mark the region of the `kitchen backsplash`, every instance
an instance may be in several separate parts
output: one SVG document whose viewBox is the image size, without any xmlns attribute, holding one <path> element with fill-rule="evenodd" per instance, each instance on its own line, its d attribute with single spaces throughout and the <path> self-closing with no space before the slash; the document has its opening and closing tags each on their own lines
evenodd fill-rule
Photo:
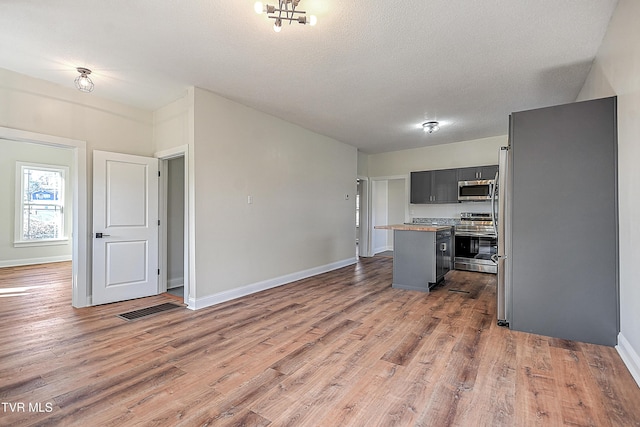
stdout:
<svg viewBox="0 0 640 427">
<path fill-rule="evenodd" d="M 449 225 L 453 225 L 451 226 L 457 225 L 461 222 L 459 218 L 413 218 L 411 222 L 418 224 L 426 224 Z"/>
<path fill-rule="evenodd" d="M 409 218 L 460 218 L 460 214 L 464 212 L 485 213 L 489 213 L 491 210 L 491 202 L 464 202 L 466 203 L 446 204 L 431 204 L 419 205 L 413 204 L 409 205 Z"/>
</svg>

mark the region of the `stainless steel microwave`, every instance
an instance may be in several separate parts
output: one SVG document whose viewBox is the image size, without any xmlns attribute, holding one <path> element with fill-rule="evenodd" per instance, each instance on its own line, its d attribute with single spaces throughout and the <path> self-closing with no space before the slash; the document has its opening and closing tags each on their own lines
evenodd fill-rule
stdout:
<svg viewBox="0 0 640 427">
<path fill-rule="evenodd" d="M 482 180 L 460 181 L 458 183 L 458 201 L 491 201 L 493 190 L 496 182 L 491 178 L 490 180 Z"/>
</svg>

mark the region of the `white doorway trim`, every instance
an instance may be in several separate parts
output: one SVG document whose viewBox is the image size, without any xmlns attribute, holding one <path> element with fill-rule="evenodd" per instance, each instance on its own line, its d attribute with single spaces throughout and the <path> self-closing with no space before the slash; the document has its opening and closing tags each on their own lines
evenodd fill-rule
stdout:
<svg viewBox="0 0 640 427">
<path fill-rule="evenodd" d="M 376 253 L 389 248 L 385 247 L 383 248 L 378 245 L 376 241 L 376 231 L 381 231 L 373 229 L 377 225 L 386 225 L 378 222 L 387 222 L 386 214 L 381 218 L 376 218 L 376 208 L 388 212 L 388 202 L 384 201 L 383 206 L 374 207 L 373 202 L 381 202 L 377 193 L 377 185 L 384 184 L 380 190 L 386 191 L 388 182 L 398 180 L 404 180 L 404 222 L 409 221 L 410 213 L 410 208 L 409 204 L 410 196 L 410 174 L 404 175 L 381 176 L 375 177 L 370 177 L 370 210 L 369 214 L 370 220 L 369 227 L 369 231 L 371 238 L 371 256 L 374 256 Z M 387 237 L 386 242 L 388 243 L 389 238 Z M 380 234 L 379 232 L 378 239 Z"/>
<path fill-rule="evenodd" d="M 89 242 L 87 209 L 87 168 L 86 141 L 77 140 L 4 127 L 0 127 L 0 138 L 14 141 L 51 146 L 73 150 L 73 172 L 71 178 L 71 184 L 73 195 L 72 217 L 73 215 L 72 233 L 72 306 L 79 308 L 91 305 L 90 297 L 88 293 L 91 272 L 87 265 L 91 255 L 88 251 L 90 247 Z"/>
<path fill-rule="evenodd" d="M 359 238 L 359 256 L 365 257 L 369 257 L 373 255 L 371 252 L 371 233 L 370 222 L 371 218 L 370 209 L 370 196 L 371 192 L 370 187 L 369 178 L 364 176 L 358 176 L 357 179 L 360 180 L 360 223 L 358 240 Z"/>
<path fill-rule="evenodd" d="M 161 221 L 160 234 L 160 268 L 163 273 L 159 285 L 159 292 L 167 292 L 166 272 L 168 267 L 167 262 L 167 169 L 167 162 L 172 159 L 182 157 L 184 158 L 184 195 L 185 199 L 184 208 L 184 265 L 183 269 L 184 273 L 184 301 L 190 309 L 195 309 L 194 304 L 195 300 L 195 249 L 194 240 L 192 236 L 194 220 L 193 215 L 193 211 L 190 205 L 192 202 L 193 180 L 189 179 L 190 173 L 190 168 L 189 145 L 182 145 L 177 147 L 155 153 L 154 157 L 158 158 L 161 162 L 161 173 L 162 177 L 161 181 L 160 200 L 160 217 Z M 194 295 L 191 299 L 190 295 Z"/>
</svg>

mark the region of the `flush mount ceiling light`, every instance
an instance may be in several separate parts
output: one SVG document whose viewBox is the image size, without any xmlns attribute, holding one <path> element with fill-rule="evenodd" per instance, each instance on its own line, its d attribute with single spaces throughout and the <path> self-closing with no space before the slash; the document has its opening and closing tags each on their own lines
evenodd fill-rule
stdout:
<svg viewBox="0 0 640 427">
<path fill-rule="evenodd" d="M 259 14 L 266 13 L 268 18 L 274 19 L 274 32 L 281 32 L 283 21 L 289 21 L 290 25 L 294 20 L 301 24 L 307 24 L 314 26 L 317 22 L 316 16 L 312 15 L 307 16 L 305 11 L 303 11 L 296 9 L 301 0 L 278 0 L 278 7 L 271 5 L 265 4 L 264 6 L 262 2 L 256 2 L 253 9 Z"/>
<path fill-rule="evenodd" d="M 82 67 L 78 67 L 77 70 L 80 74 L 74 81 L 77 89 L 83 92 L 90 93 L 94 88 L 94 84 L 88 75 L 91 74 L 91 70 Z"/>
<path fill-rule="evenodd" d="M 436 132 L 440 129 L 439 124 L 439 122 L 435 121 L 427 121 L 422 124 L 423 130 L 426 133 L 430 134 Z"/>
</svg>

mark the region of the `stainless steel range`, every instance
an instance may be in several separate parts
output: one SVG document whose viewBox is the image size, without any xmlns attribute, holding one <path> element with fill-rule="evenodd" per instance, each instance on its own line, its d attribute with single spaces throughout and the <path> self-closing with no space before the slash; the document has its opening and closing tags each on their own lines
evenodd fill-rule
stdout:
<svg viewBox="0 0 640 427">
<path fill-rule="evenodd" d="M 491 256 L 497 253 L 497 239 L 492 219 L 490 213 L 461 213 L 460 224 L 455 226 L 455 261 L 454 268 L 458 270 L 464 270 L 497 274 L 497 265 L 492 261 Z"/>
</svg>

